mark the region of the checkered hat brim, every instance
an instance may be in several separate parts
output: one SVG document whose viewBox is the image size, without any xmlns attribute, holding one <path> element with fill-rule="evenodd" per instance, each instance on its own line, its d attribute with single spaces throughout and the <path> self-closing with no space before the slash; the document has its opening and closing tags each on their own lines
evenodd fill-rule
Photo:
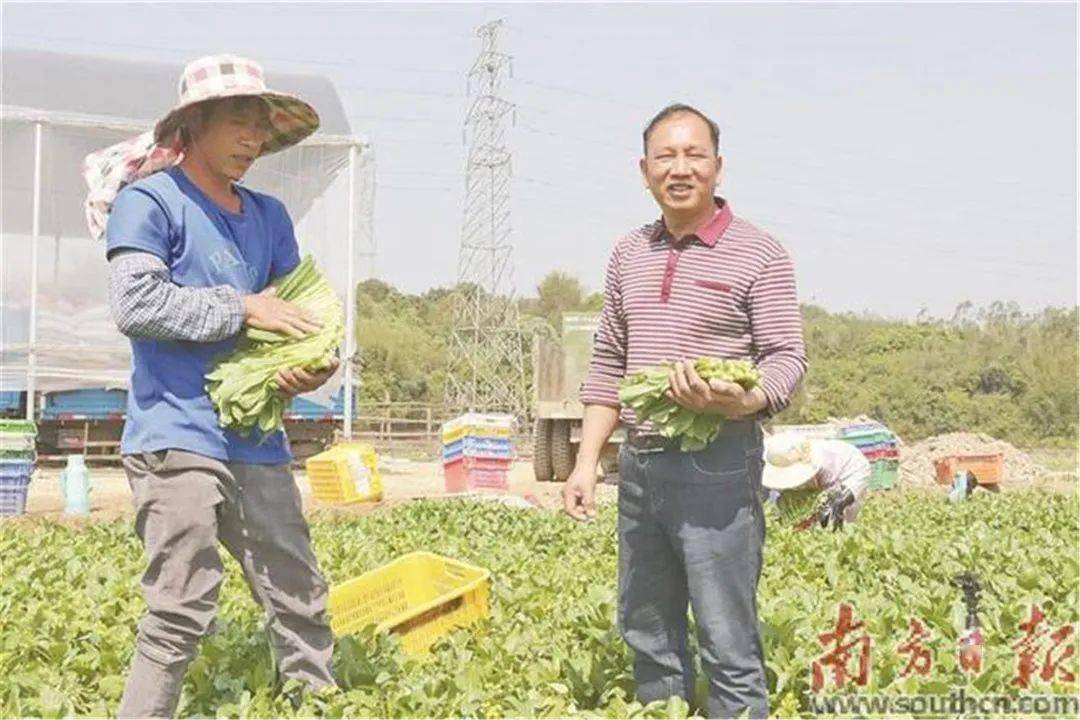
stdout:
<svg viewBox="0 0 1080 720">
<path fill-rule="evenodd" d="M 155 126 L 154 139 L 160 145 L 172 146 L 176 145 L 181 113 L 184 109 L 200 103 L 231 97 L 261 97 L 270 107 L 271 134 L 262 148 L 262 155 L 277 152 L 300 142 L 316 131 L 320 123 L 318 114 L 310 104 L 290 94 L 268 90 L 265 85 L 262 69 L 255 61 L 232 55 L 219 55 L 199 59 L 186 66 L 179 84 L 180 103 Z"/>
</svg>

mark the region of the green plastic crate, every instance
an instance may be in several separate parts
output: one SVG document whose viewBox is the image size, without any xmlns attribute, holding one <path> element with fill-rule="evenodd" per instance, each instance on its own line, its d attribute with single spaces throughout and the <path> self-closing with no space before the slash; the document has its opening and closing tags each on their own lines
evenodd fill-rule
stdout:
<svg viewBox="0 0 1080 720">
<path fill-rule="evenodd" d="M 899 475 L 899 460 L 880 460 L 871 463 L 871 475 L 869 481 L 869 489 L 874 490 L 892 489 L 896 485 Z"/>
<path fill-rule="evenodd" d="M 26 420 L 6 419 L 0 419 L 0 434 L 9 435 L 18 435 L 37 436 L 37 428 L 34 422 Z"/>
<path fill-rule="evenodd" d="M 891 443 L 895 442 L 895 435 L 888 431 L 878 431 L 876 432 L 868 432 L 857 434 L 843 435 L 839 438 L 851 444 L 862 445 L 874 445 L 882 443 Z"/>
</svg>

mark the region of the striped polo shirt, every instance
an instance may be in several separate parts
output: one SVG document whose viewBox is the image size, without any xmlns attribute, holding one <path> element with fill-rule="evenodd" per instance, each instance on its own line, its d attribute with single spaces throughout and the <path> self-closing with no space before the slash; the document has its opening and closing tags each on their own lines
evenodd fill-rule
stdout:
<svg viewBox="0 0 1080 720">
<path fill-rule="evenodd" d="M 596 334 L 589 370 L 580 390 L 581 403 L 620 407 L 617 382 L 625 376 L 660 362 L 709 357 L 752 360 L 762 374 L 762 388 L 768 400 L 767 414 L 774 414 L 786 407 L 807 366 L 793 265 L 785 249 L 766 233 L 733 214 L 727 201 L 716 197 L 717 211 L 697 232 L 676 241 L 667 230 L 662 218 L 627 235 L 616 244 L 606 270 L 603 309 Z M 639 425 L 631 409 L 622 407 L 620 419 L 629 426 L 647 430 L 647 424 Z"/>
</svg>

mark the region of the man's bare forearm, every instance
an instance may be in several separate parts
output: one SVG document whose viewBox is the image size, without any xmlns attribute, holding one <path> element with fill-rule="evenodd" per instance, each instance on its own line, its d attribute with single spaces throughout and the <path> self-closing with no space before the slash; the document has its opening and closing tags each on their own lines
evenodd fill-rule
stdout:
<svg viewBox="0 0 1080 720">
<path fill-rule="evenodd" d="M 610 406 L 594 404 L 585 405 L 581 441 L 578 451 L 577 462 L 581 466 L 595 468 L 599 460 L 601 452 L 618 425 L 619 415 L 619 409 Z"/>
</svg>

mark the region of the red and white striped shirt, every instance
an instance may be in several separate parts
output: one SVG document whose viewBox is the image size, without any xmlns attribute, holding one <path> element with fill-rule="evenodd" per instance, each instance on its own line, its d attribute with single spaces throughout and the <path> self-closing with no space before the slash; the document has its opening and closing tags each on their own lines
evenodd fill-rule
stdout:
<svg viewBox="0 0 1080 720">
<path fill-rule="evenodd" d="M 603 309 L 595 338 L 589 371 L 580 391 L 581 403 L 619 407 L 618 383 L 624 376 L 666 360 L 693 359 L 702 356 L 752 360 L 759 369 L 770 415 L 786 407 L 807 366 L 793 265 L 785 249 L 769 235 L 732 214 L 729 204 L 717 197 L 718 212 L 696 233 L 677 241 L 667 231 L 662 218 L 636 230 L 619 241 L 611 255 L 606 272 Z M 632 411 L 623 407 L 620 419 L 631 427 L 639 425 Z"/>
</svg>

